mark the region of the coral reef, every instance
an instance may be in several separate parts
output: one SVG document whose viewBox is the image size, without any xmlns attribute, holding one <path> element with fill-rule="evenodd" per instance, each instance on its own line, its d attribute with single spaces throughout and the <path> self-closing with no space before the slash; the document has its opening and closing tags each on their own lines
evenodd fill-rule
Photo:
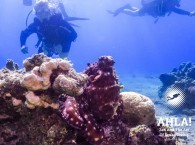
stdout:
<svg viewBox="0 0 195 145">
<path fill-rule="evenodd" d="M 11 106 L 12 103 L 5 102 L 1 97 L 0 100 L 0 104 L 1 108 L 0 113 L 0 144 L 3 145 L 39 145 L 37 144 L 46 145 L 59 145 L 64 144 L 71 145 L 71 142 L 75 141 L 76 135 L 75 131 L 68 127 L 67 125 L 58 114 L 57 110 L 54 110 L 50 108 L 46 109 L 42 108 L 38 108 L 31 111 L 27 108 L 25 106 L 15 107 Z"/>
<path fill-rule="evenodd" d="M 195 80 L 194 82 L 195 76 L 195 64 L 189 63 L 191 62 L 185 62 L 187 63 L 183 63 L 178 67 L 180 68 L 175 68 L 171 71 L 173 72 L 161 74 L 159 78 L 163 84 L 159 91 L 159 95 L 162 99 L 165 93 L 168 89 L 171 89 L 175 87 L 179 88 L 185 95 L 185 105 L 180 109 L 189 108 L 195 108 L 194 103 L 195 105 L 195 100 L 194 96 L 195 92 Z"/>
<path fill-rule="evenodd" d="M 83 88 L 87 80 L 87 75 L 80 73 L 76 73 L 72 67 L 72 65 L 69 61 L 60 59 L 53 59 L 41 54 L 39 54 L 25 60 L 24 63 L 25 69 L 18 70 L 16 69 L 9 69 L 13 67 L 11 67 L 0 70 L 0 107 L 1 105 L 0 114 L 0 144 L 4 145 L 11 144 L 24 144 L 28 145 L 39 144 L 48 144 L 55 145 L 60 144 L 75 144 L 76 136 L 75 132 L 65 123 L 58 110 L 59 108 L 59 95 L 65 93 L 75 96 L 80 94 L 84 90 Z M 53 85 L 55 81 L 55 86 L 63 86 L 63 84 L 67 84 L 67 89 L 69 91 L 55 89 Z M 67 79 L 60 82 L 57 78 L 58 76 L 62 76 Z M 7 61 L 11 64 L 16 64 L 13 62 Z M 5 66 L 11 66 L 10 64 Z M 72 85 L 68 85 L 69 83 Z"/>
<path fill-rule="evenodd" d="M 14 61 L 10 59 L 8 59 L 6 63 L 6 68 L 12 71 L 17 70 L 19 69 L 18 64 L 14 63 Z"/>
<path fill-rule="evenodd" d="M 0 71 L 0 97 L 6 98 L 5 97 L 11 98 L 9 97 L 13 96 L 11 97 L 18 99 L 22 99 L 23 93 L 27 90 L 20 85 L 20 81 L 24 73 L 24 71 L 22 70 L 18 70 L 10 71 L 9 69 L 5 68 Z"/>
<path fill-rule="evenodd" d="M 129 132 L 129 144 L 132 145 L 174 145 L 176 144 L 172 141 L 172 137 L 167 137 L 163 136 L 160 130 L 160 127 L 158 131 L 157 128 L 155 125 L 149 126 L 151 127 L 144 125 L 138 125 L 138 126 L 131 128 Z M 167 135 L 171 133 L 166 132 Z"/>
<path fill-rule="evenodd" d="M 21 81 L 21 85 L 31 91 L 43 90 L 47 90 L 49 88 L 53 87 L 53 89 L 57 91 L 60 90 L 61 93 L 64 93 L 70 95 L 77 96 L 82 94 L 83 92 L 83 87 L 82 87 L 87 80 L 87 79 L 86 75 L 82 74 L 77 74 L 77 76 L 75 72 L 72 68 L 72 65 L 68 60 L 64 59 L 50 59 L 48 58 L 46 62 L 43 62 L 40 66 L 36 66 L 30 71 L 26 73 L 23 77 Z M 29 64 L 26 60 L 25 63 L 26 68 L 28 68 L 28 64 Z M 76 77 L 71 77 L 71 76 L 75 76 Z M 84 80 L 85 81 L 80 81 L 80 80 Z M 70 73 L 74 73 L 73 75 Z M 50 80 L 53 79 L 52 81 Z"/>
<path fill-rule="evenodd" d="M 40 53 L 29 58 L 24 61 L 24 69 L 19 70 L 15 69 L 10 70 L 6 68 L 0 70 L 0 144 L 5 145 L 9 144 L 12 145 L 22 144 L 31 145 L 37 144 L 52 145 L 59 145 L 63 144 L 68 145 L 135 145 L 133 144 L 141 145 L 147 142 L 151 145 L 174 145 L 174 140 L 168 143 L 164 137 L 160 135 L 159 127 L 155 126 L 154 107 L 152 102 L 147 98 L 142 95 L 128 92 L 120 93 L 120 89 L 124 87 L 119 84 L 114 67 L 114 59 L 110 56 L 101 56 L 98 61 L 94 63 L 89 63 L 83 73 L 77 73 L 73 68 L 71 63 L 66 59 L 52 59 Z M 136 118 L 138 124 L 134 124 L 135 119 L 133 119 L 132 114 Z M 128 121 L 124 122 L 124 118 L 128 118 Z M 132 113 L 137 111 L 136 116 Z M 136 126 L 144 124 L 144 126 Z M 129 107 L 132 111 L 128 110 Z"/>
<path fill-rule="evenodd" d="M 120 94 L 123 101 L 124 106 L 123 113 L 122 117 L 123 121 L 124 122 L 130 126 L 142 125 L 142 124 L 146 125 L 150 125 L 154 123 L 155 123 L 156 119 L 155 118 L 155 108 L 153 102 L 147 97 L 137 93 L 133 92 L 124 92 L 120 93 Z"/>
</svg>

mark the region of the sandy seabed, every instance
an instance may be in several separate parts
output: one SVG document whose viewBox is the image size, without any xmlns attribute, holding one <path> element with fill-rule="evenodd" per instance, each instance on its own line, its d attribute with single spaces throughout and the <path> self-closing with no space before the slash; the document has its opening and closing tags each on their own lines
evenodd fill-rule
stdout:
<svg viewBox="0 0 195 145">
<path fill-rule="evenodd" d="M 119 79 L 121 84 L 125 86 L 123 90 L 121 91 L 128 91 L 135 92 L 139 93 L 148 97 L 153 101 L 155 105 L 156 113 L 157 118 L 162 117 L 181 118 L 187 118 L 191 117 L 191 125 L 187 127 L 182 127 L 182 129 L 186 131 L 182 132 L 177 132 L 178 131 L 178 127 L 174 128 L 175 129 L 178 134 L 184 133 L 186 134 L 182 137 L 180 137 L 177 143 L 177 145 L 195 145 L 195 108 L 194 111 L 190 109 L 189 113 L 185 114 L 179 113 L 181 114 L 176 114 L 171 110 L 167 107 L 163 100 L 158 97 L 158 91 L 162 84 L 158 78 L 159 75 L 157 74 L 150 75 L 146 74 L 141 74 L 137 75 L 133 74 L 130 74 L 126 75 L 119 75 Z"/>
</svg>

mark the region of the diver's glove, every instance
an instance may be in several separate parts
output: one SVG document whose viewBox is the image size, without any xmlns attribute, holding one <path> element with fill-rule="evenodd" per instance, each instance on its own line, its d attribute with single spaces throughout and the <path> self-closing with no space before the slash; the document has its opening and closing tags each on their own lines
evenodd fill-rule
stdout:
<svg viewBox="0 0 195 145">
<path fill-rule="evenodd" d="M 191 11 L 193 12 L 190 12 L 189 16 L 195 16 L 195 11 Z"/>
<path fill-rule="evenodd" d="M 24 45 L 21 47 L 21 51 L 23 54 L 27 54 L 28 52 L 28 47 Z"/>
</svg>

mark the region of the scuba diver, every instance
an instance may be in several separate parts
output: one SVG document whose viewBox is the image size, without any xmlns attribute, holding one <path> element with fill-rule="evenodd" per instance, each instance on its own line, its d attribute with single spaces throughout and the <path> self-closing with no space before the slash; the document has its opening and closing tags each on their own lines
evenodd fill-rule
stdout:
<svg viewBox="0 0 195 145">
<path fill-rule="evenodd" d="M 40 0 L 35 3 L 33 10 L 34 11 L 36 16 L 34 19 L 33 23 L 30 24 L 26 29 L 21 32 L 20 38 L 21 50 L 24 54 L 28 53 L 28 48 L 25 44 L 27 39 L 31 34 L 36 33 L 38 38 L 38 43 L 34 46 L 38 48 L 38 53 L 45 53 L 46 55 L 51 57 L 54 54 L 58 55 L 62 58 L 63 58 L 67 57 L 70 50 L 71 44 L 72 42 L 76 40 L 77 36 L 76 32 L 73 28 L 70 23 L 66 22 L 69 20 L 87 20 L 86 18 L 68 17 L 64 8 L 64 5 L 61 3 L 59 3 L 58 9 L 47 0 Z M 27 22 L 26 20 L 26 24 L 27 26 Z"/>
<path fill-rule="evenodd" d="M 146 14 L 147 14 L 155 18 L 164 17 L 162 16 L 168 15 L 168 16 L 173 12 L 182 15 L 194 16 L 195 15 L 195 11 L 189 12 L 185 10 L 179 8 L 180 6 L 180 0 L 141 0 L 142 8 L 139 9 L 135 7 L 133 7 L 129 4 L 127 4 L 124 6 L 119 8 L 113 12 L 111 11 L 107 11 L 110 13 L 114 16 L 116 16 L 121 13 L 123 13 L 132 16 L 143 16 Z"/>
<path fill-rule="evenodd" d="M 81 20 L 89 20 L 89 18 L 76 17 L 72 17 L 68 16 L 68 15 L 66 11 L 63 3 L 62 0 L 48 0 L 48 2 L 54 4 L 52 5 L 56 7 L 56 9 L 60 10 L 61 14 L 62 12 L 63 17 L 66 21 L 70 21 Z M 23 5 L 26 6 L 32 6 L 34 2 L 35 1 L 36 1 L 36 3 L 40 1 L 40 0 L 23 0 Z M 31 13 L 33 11 L 30 11 L 27 17 L 28 20 L 28 17 Z M 77 27 L 78 27 L 78 26 L 74 24 L 70 24 Z"/>
</svg>

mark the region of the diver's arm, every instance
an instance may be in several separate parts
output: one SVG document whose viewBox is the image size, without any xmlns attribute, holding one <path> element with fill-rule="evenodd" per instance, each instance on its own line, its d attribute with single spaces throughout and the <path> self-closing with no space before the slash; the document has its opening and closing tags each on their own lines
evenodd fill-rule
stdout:
<svg viewBox="0 0 195 145">
<path fill-rule="evenodd" d="M 34 21 L 33 23 L 29 25 L 26 29 L 21 32 L 20 37 L 20 42 L 21 46 L 24 46 L 26 43 L 27 38 L 31 35 L 31 34 L 36 32 L 37 25 Z"/>
<path fill-rule="evenodd" d="M 175 9 L 174 7 L 172 11 L 178 14 L 185 15 L 186 15 L 190 16 L 191 14 L 189 11 L 183 10 L 175 7 Z"/>
<path fill-rule="evenodd" d="M 64 31 L 69 33 L 70 35 L 70 40 L 74 41 L 77 37 L 77 34 L 73 27 L 65 20 L 63 19 L 62 14 L 58 13 L 56 14 L 51 18 L 58 23 L 56 24 L 60 27 L 58 28 L 62 28 L 61 31 Z"/>
</svg>

